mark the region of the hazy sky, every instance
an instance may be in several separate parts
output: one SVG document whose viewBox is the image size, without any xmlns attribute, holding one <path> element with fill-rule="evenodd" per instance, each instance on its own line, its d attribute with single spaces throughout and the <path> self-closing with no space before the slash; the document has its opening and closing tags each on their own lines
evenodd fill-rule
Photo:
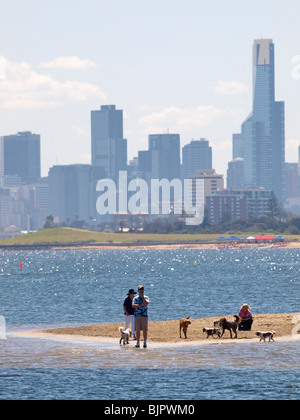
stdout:
<svg viewBox="0 0 300 420">
<path fill-rule="evenodd" d="M 276 76 L 276 100 L 286 101 L 286 161 L 297 162 L 297 148 L 300 141 L 300 74 L 300 24 L 300 0 L 273 1 L 208 0 L 105 0 L 0 0 L 0 55 L 6 60 L 0 59 L 0 135 L 14 134 L 18 131 L 30 131 L 41 134 L 42 175 L 46 176 L 50 167 L 56 164 L 90 163 L 90 111 L 111 103 L 124 110 L 124 137 L 128 139 L 128 158 L 132 159 L 139 150 L 147 150 L 148 134 L 163 133 L 180 133 L 182 147 L 193 139 L 208 138 L 213 148 L 213 165 L 217 172 L 225 174 L 228 161 L 232 159 L 232 133 L 240 131 L 241 124 L 252 109 L 252 40 L 259 38 L 272 38 L 275 44 Z"/>
</svg>

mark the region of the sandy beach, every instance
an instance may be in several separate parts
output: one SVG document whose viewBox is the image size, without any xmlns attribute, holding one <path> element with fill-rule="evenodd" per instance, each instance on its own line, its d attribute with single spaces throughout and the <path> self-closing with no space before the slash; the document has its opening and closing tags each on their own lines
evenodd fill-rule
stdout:
<svg viewBox="0 0 300 420">
<path fill-rule="evenodd" d="M 53 245 L 50 249 L 57 250 L 63 249 L 74 250 L 147 250 L 152 250 L 150 249 L 159 250 L 194 249 L 229 249 L 227 248 L 236 249 L 274 249 L 279 248 L 296 249 L 300 249 L 300 242 L 287 242 L 283 243 L 235 243 L 231 244 L 221 243 L 190 243 L 192 244 L 184 243 L 173 243 L 149 244 L 145 245 L 136 243 L 128 244 L 116 243 L 107 245 L 101 244 L 95 244 L 75 246 L 70 245 L 68 246 L 61 247 Z"/>
<path fill-rule="evenodd" d="M 192 322 L 188 329 L 188 339 L 179 339 L 179 320 L 161 321 L 149 321 L 149 333 L 148 344 L 154 346 L 167 346 L 211 344 L 242 343 L 256 341 L 260 341 L 255 335 L 255 331 L 268 331 L 272 330 L 276 331 L 275 341 L 282 341 L 300 339 L 300 313 L 282 314 L 260 314 L 254 315 L 254 321 L 252 331 L 242 332 L 238 332 L 238 339 L 231 339 L 228 330 L 221 339 L 215 338 L 211 338 L 206 339 L 206 335 L 203 331 L 203 327 L 212 327 L 215 320 L 225 317 L 229 320 L 233 320 L 233 316 L 229 315 L 198 319 L 191 319 Z M 118 344 L 119 340 L 119 335 L 118 328 L 124 324 L 115 322 L 114 324 L 106 324 L 80 327 L 55 329 L 36 331 L 29 331 L 17 333 L 18 336 L 26 337 L 62 340 L 67 340 Z M 129 346 L 133 346 L 135 343 L 132 339 Z"/>
</svg>

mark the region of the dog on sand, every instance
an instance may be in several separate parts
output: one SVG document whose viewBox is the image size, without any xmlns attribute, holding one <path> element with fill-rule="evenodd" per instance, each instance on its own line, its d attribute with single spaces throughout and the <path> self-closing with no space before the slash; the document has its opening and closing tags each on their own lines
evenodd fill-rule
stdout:
<svg viewBox="0 0 300 420">
<path fill-rule="evenodd" d="M 123 327 L 119 327 L 119 331 L 121 336 L 120 339 L 120 346 L 123 339 L 123 345 L 128 344 L 129 344 L 129 338 L 132 336 L 132 332 L 129 328 L 126 330 L 125 331 Z"/>
<path fill-rule="evenodd" d="M 254 334 L 256 334 L 256 336 L 260 337 L 260 340 L 258 341 L 262 341 L 263 339 L 264 343 L 268 337 L 269 341 L 269 342 L 274 341 L 275 341 L 273 337 L 276 333 L 275 331 L 265 331 L 267 332 L 262 331 L 258 331 Z"/>
<path fill-rule="evenodd" d="M 202 332 L 207 334 L 206 338 L 208 339 L 209 337 L 210 336 L 214 337 L 215 335 L 220 338 L 221 337 L 221 333 L 219 329 L 220 328 L 208 328 L 204 327 Z"/>
<path fill-rule="evenodd" d="M 232 335 L 232 330 L 235 334 L 235 338 L 237 338 L 237 329 L 238 325 L 240 322 L 240 318 L 238 315 L 234 315 L 235 321 L 231 322 L 227 321 L 227 319 L 225 318 L 220 319 L 220 328 L 222 328 L 222 332 L 221 337 L 224 335 L 225 331 L 225 330 L 229 330 L 231 338 L 233 338 Z"/>
<path fill-rule="evenodd" d="M 191 323 L 190 319 L 191 315 L 190 315 L 186 318 L 184 318 L 180 319 L 180 338 L 182 338 L 181 332 L 183 329 L 183 332 L 186 340 L 187 338 L 187 331 L 188 325 L 192 324 Z"/>
</svg>

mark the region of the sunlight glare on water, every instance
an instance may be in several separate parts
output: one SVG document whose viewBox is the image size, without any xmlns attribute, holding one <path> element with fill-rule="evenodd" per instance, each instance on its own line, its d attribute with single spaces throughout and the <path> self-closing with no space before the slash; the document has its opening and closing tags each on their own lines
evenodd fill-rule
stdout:
<svg viewBox="0 0 300 420">
<path fill-rule="evenodd" d="M 254 313 L 269 313 L 298 312 L 300 260 L 298 250 L 279 249 L 257 250 L 172 250 L 38 251 L 2 252 L 0 262 L 0 281 L 1 285 L 0 308 L 7 325 L 7 340 L 0 340 L 0 398 L 38 399 L 67 398 L 124 398 L 158 399 L 181 398 L 197 399 L 202 398 L 283 398 L 299 399 L 300 346 L 298 341 L 267 343 L 255 343 L 161 348 L 150 348 L 139 352 L 131 347 L 124 349 L 117 344 L 109 345 L 22 338 L 12 335 L 16 331 L 101 323 L 123 322 L 122 306 L 129 289 L 143 283 L 150 299 L 149 314 L 151 320 L 177 319 L 190 312 L 193 318 L 207 317 L 236 312 L 242 303 L 249 302 Z M 161 383 L 157 386 L 136 389 L 127 378 L 119 384 L 117 376 L 130 377 L 136 369 L 143 382 Z M 175 380 L 183 372 L 188 372 L 189 393 Z M 248 382 L 247 386 L 240 381 L 241 373 Z M 21 259 L 23 270 L 18 266 Z"/>
</svg>

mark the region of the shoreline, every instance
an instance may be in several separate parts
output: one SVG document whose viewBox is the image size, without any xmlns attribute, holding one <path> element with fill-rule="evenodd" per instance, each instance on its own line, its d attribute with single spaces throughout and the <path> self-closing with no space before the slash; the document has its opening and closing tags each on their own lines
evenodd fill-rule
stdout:
<svg viewBox="0 0 300 420">
<path fill-rule="evenodd" d="M 188 339 L 179 339 L 179 320 L 163 321 L 149 321 L 148 345 L 151 347 L 170 347 L 204 345 L 235 344 L 259 342 L 259 338 L 255 334 L 256 331 L 276 331 L 274 338 L 276 342 L 300 340 L 300 335 L 298 329 L 300 330 L 300 313 L 285 313 L 283 314 L 260 314 L 254 315 L 253 330 L 248 332 L 238 331 L 238 339 L 231 339 L 228 331 L 226 331 L 223 338 L 211 338 L 206 339 L 206 334 L 202 331 L 204 326 L 208 327 L 212 327 L 214 320 L 217 320 L 224 316 L 218 316 L 198 319 L 191 319 L 192 322 L 188 329 Z M 78 341 L 80 342 L 119 345 L 120 336 L 118 330 L 119 326 L 123 326 L 123 323 L 93 325 L 82 327 L 62 328 L 46 330 L 30 331 L 24 331 L 12 334 L 15 336 L 26 338 L 36 338 L 63 341 Z M 136 342 L 131 339 L 127 348 L 133 348 Z M 233 318 L 230 314 L 225 316 L 229 321 Z"/>
<path fill-rule="evenodd" d="M 290 249 L 300 249 L 300 242 L 287 242 L 283 243 L 238 243 L 234 244 L 218 243 L 153 243 L 155 244 L 147 243 L 131 243 L 87 244 L 48 244 L 16 245 L 0 245 L 0 251 L 31 250 L 56 250 L 54 251 L 63 250 L 97 250 L 101 251 L 106 250 L 168 250 L 179 249 L 183 250 L 192 249 L 200 250 L 213 249 L 283 249 L 281 248 Z"/>
</svg>

